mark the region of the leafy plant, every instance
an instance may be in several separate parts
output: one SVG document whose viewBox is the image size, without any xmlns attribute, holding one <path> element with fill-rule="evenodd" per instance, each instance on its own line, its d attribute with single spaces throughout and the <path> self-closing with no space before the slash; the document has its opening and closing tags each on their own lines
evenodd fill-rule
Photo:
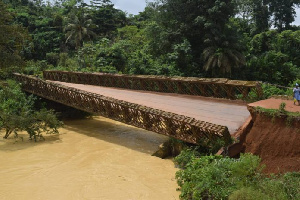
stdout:
<svg viewBox="0 0 300 200">
<path fill-rule="evenodd" d="M 5 129 L 5 134 L 4 138 L 8 138 L 12 132 L 17 137 L 19 131 L 26 131 L 29 135 L 30 139 L 34 139 L 36 142 L 36 138 L 41 137 L 42 132 L 47 134 L 54 133 L 58 133 L 58 128 L 62 126 L 62 122 L 57 119 L 53 111 L 44 109 L 36 110 L 34 109 L 34 105 L 36 98 L 32 96 L 27 97 L 21 90 L 20 85 L 13 81 L 8 81 L 6 86 L 2 87 L 0 91 L 0 129 Z"/>
<path fill-rule="evenodd" d="M 289 89 L 288 87 L 285 88 L 281 88 L 271 84 L 264 83 L 262 84 L 263 96 L 261 97 L 260 98 L 257 94 L 256 90 L 252 89 L 251 90 L 249 93 L 248 97 L 245 101 L 252 102 L 258 101 L 262 99 L 267 99 L 273 96 L 281 96 L 292 97 L 293 94 L 291 86 Z M 243 96 L 242 95 L 238 95 L 237 97 L 238 99 L 242 99 Z M 290 86 L 294 85 L 296 84 L 290 84 L 292 85 Z M 296 81 L 293 82 L 296 83 Z"/>
<path fill-rule="evenodd" d="M 234 159 L 226 157 L 216 156 L 211 155 L 199 157 L 195 155 L 193 151 L 188 150 L 182 152 L 177 159 L 180 161 L 184 161 L 186 167 L 176 173 L 176 178 L 181 191 L 180 198 L 185 200 L 198 199 L 210 199 L 212 200 L 217 199 L 246 200 L 252 200 L 279 199 L 277 200 L 299 199 L 300 191 L 299 182 L 300 184 L 300 173 L 296 172 L 283 175 L 273 175 L 267 176 L 261 173 L 263 167 L 260 163 L 260 158 L 251 154 L 244 154 L 238 159 Z"/>
<path fill-rule="evenodd" d="M 282 102 L 279 107 L 279 112 L 284 113 L 286 113 L 285 106 L 286 108 L 286 103 Z"/>
<path fill-rule="evenodd" d="M 187 164 L 193 160 L 194 159 L 200 157 L 201 154 L 196 150 L 198 149 L 192 148 L 188 148 L 184 150 L 175 158 L 175 164 L 181 168 L 185 168 Z"/>
<path fill-rule="evenodd" d="M 259 107 L 259 106 L 254 109 L 259 113 L 267 116 L 271 118 L 273 122 L 274 122 L 276 118 L 281 117 L 281 116 L 286 117 L 286 123 L 289 127 L 293 122 L 294 120 L 300 117 L 300 113 L 298 112 L 290 112 L 285 110 L 285 108 L 286 104 L 284 102 L 280 104 L 279 109 L 270 109 Z"/>
<path fill-rule="evenodd" d="M 178 184 L 181 188 L 181 193 L 180 197 L 183 199 L 221 199 L 228 198 L 229 195 L 240 187 L 245 185 L 257 176 L 255 175 L 260 172 L 261 168 L 259 165 L 261 160 L 257 157 L 249 154 L 245 154 L 237 160 L 229 158 L 223 158 L 220 156 L 205 156 L 198 158 L 191 159 L 191 161 L 186 165 L 186 169 L 180 171 L 176 173 L 176 176 Z"/>
</svg>

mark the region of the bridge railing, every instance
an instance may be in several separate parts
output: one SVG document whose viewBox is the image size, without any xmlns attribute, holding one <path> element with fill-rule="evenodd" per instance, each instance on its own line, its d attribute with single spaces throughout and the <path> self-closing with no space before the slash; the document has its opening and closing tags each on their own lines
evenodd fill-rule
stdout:
<svg viewBox="0 0 300 200">
<path fill-rule="evenodd" d="M 116 99 L 92 93 L 50 82 L 37 78 L 19 74 L 15 74 L 16 80 L 22 83 L 22 89 L 28 92 L 56 102 L 88 112 L 98 114 L 105 117 L 151 131 L 191 143 L 204 145 L 211 144 L 219 139 L 221 139 L 228 143 L 230 142 L 230 134 L 227 127 L 198 120 L 189 117 L 168 112 Z"/>
<path fill-rule="evenodd" d="M 163 76 L 141 75 L 124 75 L 118 74 L 96 73 L 73 72 L 61 71 L 44 71 L 43 76 L 45 79 L 57 81 L 85 84 L 109 87 L 125 88 L 127 89 L 151 91 L 170 93 L 175 93 L 220 98 L 235 99 L 239 96 L 243 99 L 247 99 L 251 90 L 254 90 L 258 97 L 262 97 L 263 93 L 261 83 L 256 81 L 249 81 L 231 80 L 223 78 L 206 78 L 184 77 L 169 77 Z"/>
</svg>

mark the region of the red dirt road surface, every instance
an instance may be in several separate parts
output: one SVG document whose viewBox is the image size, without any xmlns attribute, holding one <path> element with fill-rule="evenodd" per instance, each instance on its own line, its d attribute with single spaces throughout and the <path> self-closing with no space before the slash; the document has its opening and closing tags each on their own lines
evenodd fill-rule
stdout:
<svg viewBox="0 0 300 200">
<path fill-rule="evenodd" d="M 190 117 L 215 124 L 227 126 L 232 135 L 244 122 L 250 115 L 248 110 L 246 104 L 239 101 L 221 100 L 196 96 L 152 92 L 144 91 L 128 90 L 117 88 L 113 88 L 80 84 L 66 83 L 64 82 L 52 81 L 60 84 L 89 92 L 99 94 L 104 96 L 142 105 L 149 107 Z"/>
<path fill-rule="evenodd" d="M 290 112 L 300 112 L 300 105 L 299 107 L 297 102 L 295 106 L 293 100 L 288 100 L 276 99 L 272 99 L 273 98 L 269 99 L 263 100 L 249 104 L 249 106 L 254 107 L 260 106 L 261 107 L 269 109 L 279 109 L 280 104 L 284 102 L 286 105 L 285 110 L 289 111 Z"/>
</svg>

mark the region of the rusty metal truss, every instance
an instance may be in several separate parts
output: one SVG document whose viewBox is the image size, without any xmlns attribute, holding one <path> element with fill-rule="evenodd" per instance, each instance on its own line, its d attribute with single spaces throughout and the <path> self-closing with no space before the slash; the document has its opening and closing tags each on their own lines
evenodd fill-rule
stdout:
<svg viewBox="0 0 300 200">
<path fill-rule="evenodd" d="M 168 112 L 112 98 L 61 85 L 61 84 L 50 82 L 34 77 L 18 74 L 14 74 L 17 81 L 22 82 L 22 89 L 28 92 L 42 97 L 77 109 L 96 114 L 118 121 L 137 127 L 175 138 L 189 143 L 206 145 L 218 140 L 219 139 L 229 142 L 231 137 L 227 127 L 198 120 L 189 117 Z"/>
<path fill-rule="evenodd" d="M 43 74 L 44 79 L 73 83 L 95 85 L 100 86 L 121 88 L 137 90 L 153 91 L 167 93 L 173 93 L 193 95 L 218 98 L 235 99 L 239 96 L 243 99 L 247 99 L 251 90 L 254 90 L 258 97 L 262 97 L 263 93 L 261 83 L 256 81 L 251 81 L 231 80 L 223 78 L 206 78 L 184 77 L 169 77 L 163 76 L 141 75 L 124 75 L 118 74 L 96 73 L 73 72 L 61 71 L 44 71 Z"/>
</svg>

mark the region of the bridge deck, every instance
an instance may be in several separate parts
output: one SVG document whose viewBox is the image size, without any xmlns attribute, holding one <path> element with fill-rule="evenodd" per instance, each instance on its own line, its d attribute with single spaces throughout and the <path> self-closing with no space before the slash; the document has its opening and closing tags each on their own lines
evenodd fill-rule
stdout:
<svg viewBox="0 0 300 200">
<path fill-rule="evenodd" d="M 196 96 L 183 95 L 175 94 L 169 94 L 152 92 L 128 90 L 116 88 L 112 88 L 97 86 L 78 84 L 68 83 L 64 82 L 52 81 L 62 84 L 66 86 L 71 87 L 93 93 L 100 94 L 105 96 L 138 104 L 158 109 L 165 111 L 187 116 L 200 120 L 216 124 L 223 125 L 228 127 L 230 133 L 233 134 L 244 122 L 250 115 L 247 109 L 246 104 L 228 100 L 222 100 L 207 98 Z"/>
</svg>

